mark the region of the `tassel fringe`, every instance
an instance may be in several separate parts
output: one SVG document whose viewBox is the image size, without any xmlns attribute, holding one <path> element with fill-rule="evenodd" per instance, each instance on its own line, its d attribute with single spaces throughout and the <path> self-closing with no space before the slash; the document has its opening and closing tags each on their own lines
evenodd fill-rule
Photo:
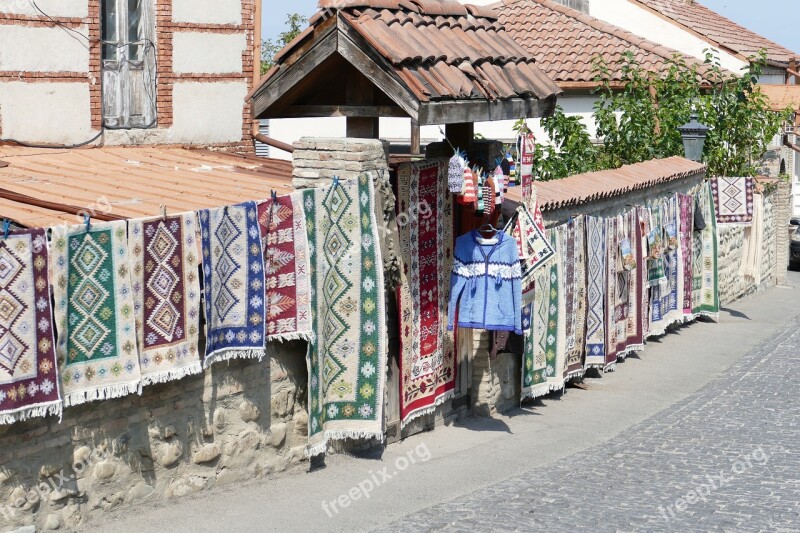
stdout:
<svg viewBox="0 0 800 533">
<path fill-rule="evenodd" d="M 98 400 L 105 400 L 118 398 L 133 394 L 141 394 L 140 381 L 138 380 L 134 382 L 111 385 L 95 389 L 75 392 L 65 396 L 64 401 L 64 407 L 70 407 L 80 405 Z"/>
<path fill-rule="evenodd" d="M 306 457 L 313 457 L 327 452 L 329 442 L 334 441 L 351 440 L 378 439 L 380 443 L 384 443 L 384 436 L 383 431 L 379 432 L 363 430 L 326 430 L 323 434 L 321 442 L 313 445 L 309 444 L 306 448 L 305 453 Z"/>
<path fill-rule="evenodd" d="M 146 386 L 174 381 L 191 375 L 195 375 L 203 372 L 203 365 L 202 361 L 197 361 L 189 365 L 154 374 L 144 375 L 141 380 L 140 389 Z M 141 395 L 141 389 L 139 393 Z"/>
<path fill-rule="evenodd" d="M 414 411 L 407 416 L 405 420 L 401 421 L 401 430 L 413 421 L 421 417 L 435 412 L 437 408 L 449 400 L 455 397 L 455 390 L 451 390 L 436 398 L 435 402 L 432 405 L 420 408 Z"/>
<path fill-rule="evenodd" d="M 37 405 L 21 409 L 14 412 L 0 414 L 0 425 L 9 425 L 18 422 L 23 422 L 35 418 L 40 418 L 50 416 L 58 416 L 60 423 L 63 413 L 63 403 L 60 401 Z"/>
<path fill-rule="evenodd" d="M 207 369 L 217 362 L 228 362 L 234 359 L 257 359 L 261 362 L 266 354 L 266 350 L 262 348 L 263 349 L 230 349 L 220 350 L 206 357 L 203 365 L 205 369 Z"/>
<path fill-rule="evenodd" d="M 268 335 L 267 338 L 267 342 L 283 342 L 297 340 L 301 340 L 314 343 L 315 337 L 313 332 L 296 332 L 295 333 Z"/>
</svg>

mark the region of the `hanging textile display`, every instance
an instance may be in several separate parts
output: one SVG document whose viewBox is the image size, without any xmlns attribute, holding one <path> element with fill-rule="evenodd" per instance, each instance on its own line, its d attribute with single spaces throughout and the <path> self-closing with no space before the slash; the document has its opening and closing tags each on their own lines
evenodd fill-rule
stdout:
<svg viewBox="0 0 800 533">
<path fill-rule="evenodd" d="M 58 377 L 48 271 L 48 253 L 45 229 L 13 231 L 6 235 L 0 235 L 0 425 L 51 415 L 62 415 L 62 400 Z"/>
<path fill-rule="evenodd" d="M 764 231 L 764 197 L 760 194 L 755 194 L 753 209 L 753 219 L 750 227 L 744 228 L 744 244 L 742 253 L 743 259 L 740 268 L 739 274 L 749 282 L 757 285 L 761 283 L 762 274 L 761 269 L 762 263 Z"/>
<path fill-rule="evenodd" d="M 258 224 L 256 202 L 249 202 L 238 205 L 199 211 L 202 243 L 207 341 L 204 362 L 206 368 L 216 362 L 239 358 L 262 358 L 265 354 L 265 323 L 266 309 L 264 294 L 264 257 L 262 252 Z"/>
<path fill-rule="evenodd" d="M 63 387 L 64 403 L 67 407 L 101 399 L 117 398 L 140 391 L 141 374 L 136 344 L 133 295 L 128 258 L 127 228 L 124 221 L 106 223 L 57 227 L 52 229 L 55 313 L 58 336 L 57 350 Z"/>
<path fill-rule="evenodd" d="M 640 214 L 638 209 L 633 209 L 624 215 L 625 238 L 627 245 L 624 254 L 622 244 L 620 250 L 623 258 L 622 263 L 628 285 L 628 299 L 626 324 L 624 333 L 626 338 L 622 352 L 623 357 L 633 352 L 643 349 L 644 345 L 644 336 L 642 314 L 646 308 L 642 304 L 644 299 L 645 287 L 647 281 L 644 263 L 645 255 L 643 247 L 642 228 L 640 221 Z"/>
<path fill-rule="evenodd" d="M 456 355 L 454 333 L 447 329 L 447 308 L 450 291 L 450 276 L 453 260 L 453 212 L 451 196 L 443 185 L 440 164 L 427 162 L 419 164 L 404 164 L 398 170 L 398 213 L 407 213 L 424 203 L 429 206 L 426 217 L 408 216 L 407 223 L 397 225 L 403 266 L 401 281 L 397 294 L 400 322 L 400 414 L 402 427 L 415 418 L 434 411 L 436 407 L 454 395 L 456 382 Z"/>
<path fill-rule="evenodd" d="M 202 372 L 202 363 L 198 350 L 200 314 L 200 286 L 196 234 L 198 227 L 195 212 L 183 214 L 134 220 L 129 223 L 129 248 L 131 264 L 135 318 L 143 385 L 166 382 Z"/>
<path fill-rule="evenodd" d="M 716 219 L 714 215 L 714 199 L 711 190 L 711 185 L 708 181 L 699 190 L 697 194 L 697 203 L 705 222 L 705 228 L 701 231 L 695 231 L 693 241 L 693 314 L 705 316 L 717 320 L 719 312 L 718 268 L 718 241 Z"/>
<path fill-rule="evenodd" d="M 709 179 L 713 196 L 717 224 L 740 225 L 750 225 L 753 218 L 753 210 L 755 179 L 751 177 L 719 177 Z"/>
<path fill-rule="evenodd" d="M 682 263 L 682 281 L 683 285 L 682 296 L 682 307 L 684 316 L 689 317 L 693 314 L 692 294 L 693 290 L 693 238 L 694 216 L 694 199 L 691 195 L 679 194 L 680 216 L 680 240 Z"/>
<path fill-rule="evenodd" d="M 663 285 L 667 283 L 664 261 L 663 225 L 662 218 L 662 206 L 658 204 L 654 204 L 649 208 L 648 227 L 648 234 L 647 238 L 648 242 L 648 286 Z"/>
<path fill-rule="evenodd" d="M 526 293 L 533 285 L 533 277 L 536 270 L 540 267 L 548 264 L 555 256 L 555 251 L 545 235 L 541 215 L 536 219 L 524 204 L 520 204 L 515 214 L 510 220 L 506 227 L 505 232 L 513 236 L 517 243 L 520 260 L 522 289 Z"/>
<path fill-rule="evenodd" d="M 582 376 L 584 372 L 584 363 L 586 332 L 586 306 L 587 302 L 586 271 L 585 220 L 583 215 L 569 220 L 567 227 L 566 250 L 562 255 L 565 274 L 565 281 L 568 291 L 565 300 L 566 357 L 565 379 L 569 379 Z"/>
<path fill-rule="evenodd" d="M 587 263 L 587 313 L 586 336 L 586 357 L 585 364 L 586 368 L 604 368 L 606 363 L 606 340 L 605 297 L 607 289 L 607 264 L 607 239 L 606 222 L 602 218 L 587 216 L 585 220 L 586 229 Z"/>
<path fill-rule="evenodd" d="M 547 394 L 551 391 L 548 382 L 546 335 L 549 315 L 550 289 L 552 268 L 543 268 L 536 271 L 534 284 L 536 288 L 532 295 L 533 299 L 531 303 L 526 303 L 522 314 L 527 329 L 524 330 L 524 348 L 522 374 L 522 386 L 521 399 L 536 398 Z"/>
<path fill-rule="evenodd" d="M 660 210 L 667 235 L 667 249 L 663 256 L 665 273 L 667 283 L 655 285 L 651 289 L 651 300 L 650 335 L 657 336 L 665 334 L 668 327 L 683 320 L 683 286 L 681 249 L 677 242 L 677 236 L 676 232 L 679 224 L 679 209 L 677 195 L 673 195 L 662 204 Z"/>
<path fill-rule="evenodd" d="M 280 196 L 261 202 L 257 206 L 258 220 L 265 267 L 265 288 L 267 340 L 286 340 L 301 339 L 310 340 L 312 336 L 308 246 L 305 217 L 302 202 L 302 194 L 298 192 L 288 195 Z"/>
<path fill-rule="evenodd" d="M 566 366 L 566 335 L 565 322 L 566 296 L 564 274 L 561 260 L 553 261 L 550 271 L 550 280 L 548 295 L 548 312 L 545 343 L 546 351 L 546 369 L 547 381 L 550 391 L 563 390 L 565 382 L 564 374 Z M 565 242 L 567 234 L 567 225 L 562 225 L 550 230 L 548 237 L 554 248 L 558 257 L 565 251 L 561 244 Z M 545 285 L 542 290 L 548 290 Z"/>
<path fill-rule="evenodd" d="M 533 193 L 533 172 L 535 148 L 535 138 L 533 134 L 529 132 L 520 136 L 518 140 L 518 150 L 520 158 L 519 177 L 519 183 L 522 187 L 522 203 L 527 205 Z"/>
<path fill-rule="evenodd" d="M 604 371 L 611 371 L 616 367 L 620 330 L 624 330 L 626 320 L 627 298 L 627 280 L 618 281 L 619 239 L 619 217 L 605 218 L 607 242 L 606 251 L 606 274 L 605 307 L 606 329 L 606 350 L 604 363 Z"/>
<path fill-rule="evenodd" d="M 310 343 L 307 358 L 309 369 L 309 430 L 308 456 L 324 453 L 330 440 L 375 438 L 383 441 L 383 412 L 387 357 L 383 268 L 374 203 L 373 182 L 363 173 L 357 180 L 336 181 L 329 187 L 302 191 L 311 263 L 312 326 L 315 340 Z"/>
</svg>

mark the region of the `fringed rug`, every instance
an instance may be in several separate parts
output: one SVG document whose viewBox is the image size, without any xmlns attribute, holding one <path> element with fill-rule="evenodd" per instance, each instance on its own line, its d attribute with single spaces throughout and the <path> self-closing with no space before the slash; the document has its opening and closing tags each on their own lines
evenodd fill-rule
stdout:
<svg viewBox="0 0 800 533">
<path fill-rule="evenodd" d="M 667 280 L 664 261 L 665 243 L 663 242 L 664 224 L 662 219 L 663 213 L 663 207 L 658 204 L 653 204 L 648 211 L 648 220 L 647 224 L 648 232 L 647 238 L 648 242 L 648 284 L 650 287 L 667 284 Z"/>
<path fill-rule="evenodd" d="M 650 272 L 649 265 L 649 238 L 651 227 L 652 214 L 650 208 L 639 205 L 636 209 L 639 220 L 639 224 L 641 231 L 641 251 L 640 262 L 642 285 L 642 296 L 640 309 L 640 318 L 642 326 L 643 341 L 649 337 L 650 311 L 650 289 L 649 276 Z"/>
<path fill-rule="evenodd" d="M 205 353 L 204 366 L 208 367 L 215 362 L 239 358 L 262 358 L 265 354 L 265 324 L 266 308 L 264 298 L 264 259 L 261 247 L 257 216 L 257 208 L 255 202 L 248 202 L 243 204 L 199 211 L 202 244 L 207 342 Z"/>
<path fill-rule="evenodd" d="M 546 352 L 546 369 L 547 381 L 550 391 L 563 390 L 565 381 L 564 375 L 566 366 L 566 337 L 564 316 L 566 306 L 563 273 L 560 260 L 554 261 L 550 269 L 550 279 L 548 299 L 548 313 L 545 342 Z M 548 231 L 548 238 L 556 252 L 557 259 L 563 250 L 560 244 L 566 237 L 567 229 L 566 225 L 561 225 Z"/>
<path fill-rule="evenodd" d="M 743 260 L 740 266 L 740 275 L 749 282 L 757 286 L 761 283 L 762 276 L 763 250 L 765 231 L 764 222 L 764 196 L 756 193 L 754 201 L 754 210 L 752 223 L 750 227 L 744 228 L 744 245 L 742 251 Z"/>
<path fill-rule="evenodd" d="M 655 285 L 651 289 L 651 302 L 650 335 L 655 336 L 663 335 L 669 326 L 683 321 L 683 266 L 681 250 L 679 243 L 669 244 L 672 239 L 668 238 L 663 258 L 667 283 Z M 673 228 L 675 232 L 679 226 L 679 209 L 677 195 L 672 195 L 661 205 L 662 221 L 665 228 Z"/>
<path fill-rule="evenodd" d="M 167 382 L 202 372 L 202 363 L 198 350 L 200 311 L 200 287 L 196 233 L 198 228 L 196 214 L 193 212 L 165 217 L 156 217 L 131 221 L 129 225 L 129 248 L 131 261 L 135 317 L 139 347 L 139 358 L 142 374 L 142 385 Z"/>
<path fill-rule="evenodd" d="M 565 348 L 566 352 L 565 371 L 565 379 L 569 379 L 582 376 L 584 372 L 584 352 L 586 333 L 586 264 L 585 231 L 584 216 L 579 217 L 568 220 L 564 248 L 564 252 L 561 256 L 565 280 L 566 295 L 565 300 Z"/>
<path fill-rule="evenodd" d="M 554 299 L 557 301 L 558 289 L 555 290 L 555 299 L 551 297 L 552 276 L 557 279 L 557 265 L 553 264 L 550 268 L 540 268 L 535 275 L 533 298 L 532 303 L 523 307 L 524 349 L 522 379 L 522 399 L 539 397 L 547 394 L 551 391 L 548 375 L 555 372 L 555 351 L 548 353 L 548 330 L 553 331 L 550 327 L 551 303 Z M 530 328 L 525 330 L 525 322 L 530 322 Z M 552 340 L 554 345 L 556 339 L 554 334 Z"/>
<path fill-rule="evenodd" d="M 402 259 L 401 284 L 397 292 L 400 321 L 400 406 L 401 428 L 417 417 L 433 412 L 436 407 L 454 395 L 456 380 L 456 358 L 454 333 L 447 330 L 447 317 L 453 256 L 453 219 L 452 196 L 443 177 L 443 167 L 438 163 L 403 164 L 398 171 L 398 221 L 398 233 Z"/>
<path fill-rule="evenodd" d="M 12 232 L 4 238 L 0 235 L 0 425 L 51 415 L 62 415 L 62 401 L 56 367 L 55 344 L 48 272 L 48 254 L 45 230 L 37 229 Z"/>
<path fill-rule="evenodd" d="M 622 262 L 624 273 L 627 283 L 627 296 L 626 317 L 624 331 L 625 342 L 619 346 L 619 356 L 625 358 L 628 354 L 642 349 L 644 345 L 644 338 L 642 322 L 642 305 L 645 280 L 644 255 L 642 244 L 642 232 L 638 209 L 633 209 L 623 216 L 624 237 L 630 248 L 631 258 L 624 258 Z M 635 261 L 635 265 L 630 263 Z"/>
<path fill-rule="evenodd" d="M 743 225 L 750 225 L 753 218 L 753 205 L 755 180 L 751 177 L 717 177 L 709 180 L 714 200 L 716 220 L 718 224 Z"/>
<path fill-rule="evenodd" d="M 92 223 L 88 232 L 85 225 L 55 227 L 52 231 L 55 313 L 58 332 L 58 352 L 65 404 L 67 407 L 97 400 L 120 397 L 140 391 L 141 373 L 136 341 L 133 294 L 129 265 L 126 221 L 106 223 Z"/>
<path fill-rule="evenodd" d="M 605 302 L 606 334 L 606 350 L 604 364 L 604 371 L 612 371 L 616 366 L 620 333 L 624 334 L 627 309 L 627 279 L 619 280 L 618 276 L 619 246 L 620 242 L 619 233 L 619 217 L 605 219 L 607 240 L 606 253 L 606 279 Z"/>
<path fill-rule="evenodd" d="M 343 181 L 324 188 L 302 191 L 311 261 L 312 323 L 315 339 L 309 346 L 309 441 L 307 453 L 311 456 L 325 453 L 329 440 L 383 438 L 383 411 L 387 356 L 383 263 L 378 239 L 378 226 L 375 213 L 373 183 L 366 174 L 355 180 Z"/>
<path fill-rule="evenodd" d="M 312 337 L 310 298 L 310 270 L 305 216 L 302 204 L 302 194 L 298 192 L 261 202 L 257 206 L 259 227 L 264 258 L 266 283 L 265 294 L 267 309 L 267 340 L 288 340 L 301 339 L 308 340 Z"/>
<path fill-rule="evenodd" d="M 681 253 L 683 264 L 683 278 L 682 307 L 684 316 L 689 317 L 693 315 L 692 292 L 693 294 L 693 235 L 694 213 L 694 199 L 692 195 L 679 194 L 680 216 L 680 239 Z"/>
<path fill-rule="evenodd" d="M 701 231 L 695 231 L 693 241 L 693 314 L 706 316 L 718 320 L 719 308 L 718 273 L 717 263 L 718 259 L 718 247 L 716 219 L 714 215 L 714 206 L 710 183 L 705 183 L 697 193 L 698 203 L 705 221 L 705 229 Z"/>
<path fill-rule="evenodd" d="M 542 218 L 537 205 L 535 209 L 535 214 L 531 213 L 525 205 L 521 204 L 505 229 L 506 233 L 514 237 L 517 242 L 522 274 L 522 282 L 523 292 L 527 293 L 532 288 L 535 274 L 537 269 L 550 263 L 555 258 L 555 250 L 546 237 Z"/>
<path fill-rule="evenodd" d="M 604 369 L 606 362 L 606 341 L 605 298 L 607 287 L 607 233 L 605 219 L 587 216 L 585 220 L 587 241 L 587 295 L 586 358 L 585 367 Z"/>
</svg>

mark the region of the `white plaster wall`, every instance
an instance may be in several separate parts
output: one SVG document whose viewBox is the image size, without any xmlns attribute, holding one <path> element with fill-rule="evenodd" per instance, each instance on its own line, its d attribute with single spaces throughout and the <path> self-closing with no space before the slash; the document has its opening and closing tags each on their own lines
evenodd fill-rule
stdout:
<svg viewBox="0 0 800 533">
<path fill-rule="evenodd" d="M 89 72 L 89 42 L 60 28 L 15 26 L 9 25 L 0 25 L 0 71 L 67 72 Z M 84 35 L 88 35 L 88 30 L 84 25 L 75 30 Z"/>
<path fill-rule="evenodd" d="M 0 82 L 0 122 L 2 126 L 2 137 L 37 143 L 60 144 L 77 144 L 88 140 L 96 134 L 91 129 L 89 83 L 29 83 L 18 81 L 12 82 Z"/>
<path fill-rule="evenodd" d="M 785 74 L 777 74 L 771 73 L 773 74 L 766 74 L 759 77 L 758 84 L 774 84 L 781 85 L 785 83 Z"/>
<path fill-rule="evenodd" d="M 84 18 L 88 16 L 88 2 L 85 0 L 36 0 L 36 3 L 43 12 L 52 17 L 61 17 Z M 2 0 L 0 3 L 0 13 L 8 13 L 25 15 L 42 16 L 30 0 Z"/>
<path fill-rule="evenodd" d="M 173 90 L 173 125 L 168 134 L 169 143 L 188 143 L 199 144 L 236 142 L 242 139 L 242 117 L 245 97 L 247 93 L 247 83 L 243 82 L 222 82 L 212 83 L 190 82 L 176 83 Z"/>
<path fill-rule="evenodd" d="M 712 47 L 709 43 L 648 11 L 626 0 L 590 0 L 590 15 L 600 19 L 638 35 L 702 60 L 704 59 L 704 50 Z M 718 55 L 723 67 L 735 73 L 739 73 L 746 63 L 731 54 L 720 51 Z"/>
<path fill-rule="evenodd" d="M 177 73 L 200 73 L 204 74 L 225 73 L 242 73 L 242 54 L 247 44 L 245 34 L 227 34 L 195 32 L 179 32 L 174 34 L 173 41 L 173 71 Z"/>
<path fill-rule="evenodd" d="M 172 9 L 172 17 L 174 22 L 181 22 L 215 24 L 230 24 L 241 25 L 242 19 L 241 0 L 173 0 Z"/>
</svg>

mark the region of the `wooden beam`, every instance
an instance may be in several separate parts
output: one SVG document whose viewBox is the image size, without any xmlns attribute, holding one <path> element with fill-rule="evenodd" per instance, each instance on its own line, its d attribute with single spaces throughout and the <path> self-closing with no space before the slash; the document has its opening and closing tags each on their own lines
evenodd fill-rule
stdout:
<svg viewBox="0 0 800 533">
<path fill-rule="evenodd" d="M 354 105 L 293 105 L 282 109 L 274 114 L 268 112 L 264 118 L 305 118 L 328 117 L 358 117 L 362 118 L 379 117 L 386 117 L 407 118 L 408 114 L 401 108 L 396 106 Z"/>
<path fill-rule="evenodd" d="M 410 155 L 420 155 L 421 151 L 421 130 L 418 121 L 412 118 L 411 121 L 410 144 Z"/>
<path fill-rule="evenodd" d="M 292 145 L 271 138 L 260 133 L 258 133 L 253 137 L 261 143 L 275 148 L 289 153 L 293 153 L 294 149 Z"/>
<path fill-rule="evenodd" d="M 57 202 L 53 202 L 37 198 L 5 189 L 0 189 L 0 198 L 26 205 L 72 214 L 78 217 L 84 214 L 90 214 L 92 219 L 104 221 L 112 221 L 127 220 L 127 217 L 106 213 L 96 212 L 92 213 L 90 209 Z"/>
<path fill-rule="evenodd" d="M 347 78 L 346 85 L 346 93 L 345 98 L 347 106 L 357 106 L 364 105 L 371 106 L 374 102 L 375 85 L 364 75 L 360 72 L 354 72 Z M 346 122 L 346 136 L 352 138 L 364 138 L 375 139 L 379 138 L 379 117 L 375 116 L 368 117 L 360 116 L 348 116 Z"/>
<path fill-rule="evenodd" d="M 550 116 L 555 108 L 556 97 L 552 96 L 544 100 L 516 98 L 492 101 L 481 100 L 469 101 L 452 101 L 428 102 L 420 104 L 419 121 L 420 125 L 441 124 L 453 124 L 469 122 L 480 122 L 504 120 L 512 120 L 522 118 L 534 118 Z"/>
</svg>

